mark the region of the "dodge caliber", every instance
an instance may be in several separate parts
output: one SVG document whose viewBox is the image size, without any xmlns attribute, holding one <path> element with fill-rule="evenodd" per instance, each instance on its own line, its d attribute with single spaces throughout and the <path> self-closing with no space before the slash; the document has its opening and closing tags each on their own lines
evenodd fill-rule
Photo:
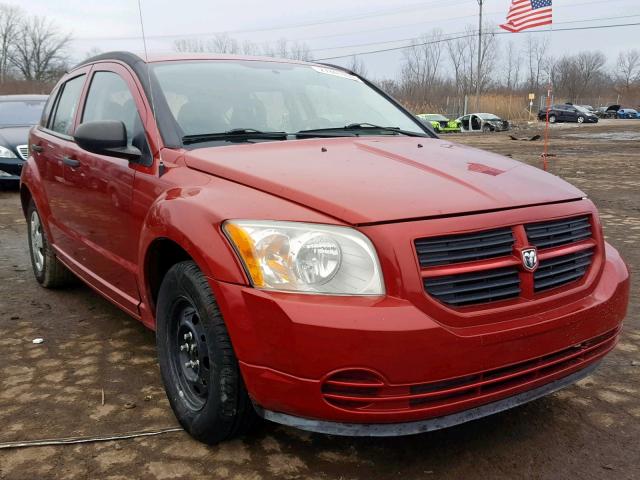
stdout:
<svg viewBox="0 0 640 480">
<path fill-rule="evenodd" d="M 21 199 L 28 226 L 28 241 L 35 277 L 46 288 L 61 287 L 75 276 L 155 332 L 161 376 L 172 408 L 181 425 L 195 438 L 211 444 L 244 433 L 259 417 L 311 431 L 345 435 L 381 436 L 419 433 L 450 426 L 510 408 L 558 390 L 588 375 L 616 345 L 628 303 L 629 277 L 624 261 L 605 240 L 596 208 L 583 192 L 554 176 L 511 159 L 442 140 L 404 108 L 365 79 L 340 67 L 267 58 L 221 56 L 142 58 L 119 51 L 88 59 L 65 75 L 52 92 L 39 124 L 30 131 L 29 156 L 21 175 Z"/>
</svg>

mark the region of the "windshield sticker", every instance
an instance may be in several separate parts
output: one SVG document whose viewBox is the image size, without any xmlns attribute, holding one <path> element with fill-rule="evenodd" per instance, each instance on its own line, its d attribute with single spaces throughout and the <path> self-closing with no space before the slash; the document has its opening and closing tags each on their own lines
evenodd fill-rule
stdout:
<svg viewBox="0 0 640 480">
<path fill-rule="evenodd" d="M 348 74 L 348 73 L 343 71 L 330 68 L 315 66 L 310 67 L 316 71 L 323 74 L 336 76 L 348 79 L 355 81 L 362 82 L 359 78 L 353 75 Z"/>
</svg>

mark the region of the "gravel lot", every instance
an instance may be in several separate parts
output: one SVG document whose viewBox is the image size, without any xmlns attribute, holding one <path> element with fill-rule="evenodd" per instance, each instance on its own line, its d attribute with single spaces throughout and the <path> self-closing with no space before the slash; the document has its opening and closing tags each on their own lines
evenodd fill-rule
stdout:
<svg viewBox="0 0 640 480">
<path fill-rule="evenodd" d="M 593 376 L 568 389 L 508 412 L 443 431 L 411 437 L 384 439 L 354 439 L 311 434 L 266 423 L 249 437 L 210 448 L 197 443 L 180 431 L 154 437 L 77 445 L 0 450 L 0 479 L 98 478 L 103 479 L 245 479 L 300 478 L 334 479 L 439 478 L 631 479 L 640 477 L 640 291 L 637 276 L 633 283 L 631 305 L 620 344 Z M 15 190 L 0 193 L 0 442 L 81 435 L 102 435 L 177 426 L 161 387 L 155 353 L 154 335 L 84 286 L 61 291 L 48 291 L 37 286 L 31 271 L 26 243 L 26 226 Z M 633 272 L 640 270 L 640 254 L 637 248 L 640 235 L 640 121 L 605 121 L 597 125 L 557 125 L 553 127 L 551 171 L 584 189 L 600 208 L 608 240 L 621 251 Z M 506 134 L 452 135 L 446 138 L 503 154 L 539 166 L 542 142 L 511 141 Z M 537 126 L 512 133 L 520 137 L 541 133 Z M 42 345 L 31 344 L 35 337 L 45 338 Z"/>
</svg>

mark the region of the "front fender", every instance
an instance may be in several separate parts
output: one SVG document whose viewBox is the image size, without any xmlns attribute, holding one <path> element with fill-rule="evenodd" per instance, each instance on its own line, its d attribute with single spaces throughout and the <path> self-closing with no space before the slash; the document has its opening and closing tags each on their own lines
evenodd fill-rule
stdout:
<svg viewBox="0 0 640 480">
<path fill-rule="evenodd" d="M 218 282 L 245 285 L 249 285 L 249 281 L 235 252 L 223 233 L 222 224 L 226 219 L 280 220 L 332 224 L 343 224 L 335 219 L 289 201 L 255 189 L 216 177 L 207 177 L 207 181 L 199 186 L 171 187 L 158 197 L 147 210 L 141 230 L 138 253 L 139 263 L 139 288 L 142 299 L 141 309 L 144 323 L 153 324 L 150 302 L 149 282 L 145 275 L 149 250 L 154 241 L 161 239 L 169 239 L 187 252 L 207 277 Z"/>
</svg>

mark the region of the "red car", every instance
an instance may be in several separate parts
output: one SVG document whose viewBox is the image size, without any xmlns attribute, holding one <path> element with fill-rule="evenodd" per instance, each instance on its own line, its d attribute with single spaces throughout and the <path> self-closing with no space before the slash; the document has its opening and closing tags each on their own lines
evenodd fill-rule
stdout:
<svg viewBox="0 0 640 480">
<path fill-rule="evenodd" d="M 317 432 L 376 436 L 418 433 L 453 425 L 513 407 L 567 386 L 590 373 L 616 344 L 629 299 L 629 271 L 615 249 L 605 242 L 596 208 L 583 192 L 554 176 L 511 159 L 440 140 L 397 103 L 361 77 L 338 67 L 266 58 L 212 57 L 168 57 L 145 61 L 129 53 L 111 53 L 89 59 L 65 75 L 51 95 L 40 125 L 30 132 L 30 155 L 22 174 L 21 192 L 35 277 L 45 287 L 63 286 L 72 273 L 156 333 L 161 373 L 172 408 L 188 433 L 209 444 L 243 433 L 259 417 Z"/>
</svg>

